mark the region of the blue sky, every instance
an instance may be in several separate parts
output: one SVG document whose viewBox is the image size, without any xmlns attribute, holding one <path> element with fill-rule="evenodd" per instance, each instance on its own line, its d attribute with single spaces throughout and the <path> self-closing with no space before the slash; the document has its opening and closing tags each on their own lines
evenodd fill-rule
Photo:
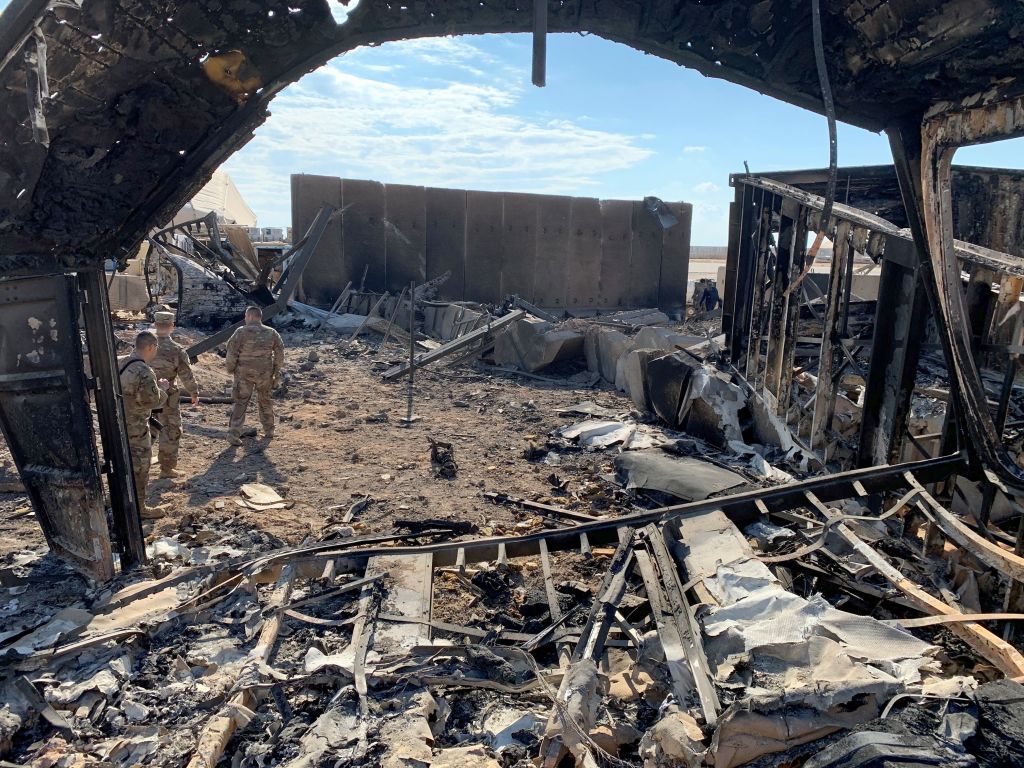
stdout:
<svg viewBox="0 0 1024 768">
<path fill-rule="evenodd" d="M 594 36 L 551 35 L 546 89 L 530 85 L 530 38 L 524 35 L 492 35 L 399 42 L 356 50 L 331 62 L 285 91 L 271 105 L 272 117 L 226 165 L 263 226 L 281 225 L 290 222 L 289 174 L 309 173 L 373 179 L 386 182 L 631 199 L 653 194 L 666 200 L 684 200 L 694 205 L 693 244 L 716 245 L 727 241 L 728 174 L 741 171 L 745 159 L 753 171 L 815 167 L 827 165 L 827 125 L 823 117 Z M 885 136 L 839 124 L 840 163 L 848 165 L 892 162 Z M 1021 167 L 1024 143 L 1020 141 L 962 150 L 957 162 Z"/>
</svg>

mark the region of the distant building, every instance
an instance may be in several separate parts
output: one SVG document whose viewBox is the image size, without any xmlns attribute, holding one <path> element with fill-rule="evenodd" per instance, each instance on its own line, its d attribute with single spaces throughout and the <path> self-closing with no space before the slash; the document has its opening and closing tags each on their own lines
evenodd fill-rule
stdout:
<svg viewBox="0 0 1024 768">
<path fill-rule="evenodd" d="M 286 229 L 281 227 L 248 227 L 247 231 L 252 242 L 256 243 L 281 242 L 286 242 L 290 240 L 290 228 L 288 228 L 287 233 L 288 240 L 286 240 Z"/>
</svg>

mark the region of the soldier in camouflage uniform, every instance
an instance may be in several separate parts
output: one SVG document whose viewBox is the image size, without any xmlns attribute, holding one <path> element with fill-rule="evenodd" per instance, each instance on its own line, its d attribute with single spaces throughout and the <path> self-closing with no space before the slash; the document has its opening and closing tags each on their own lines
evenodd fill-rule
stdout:
<svg viewBox="0 0 1024 768">
<path fill-rule="evenodd" d="M 236 330 L 227 343 L 226 366 L 228 373 L 234 374 L 233 409 L 229 423 L 229 442 L 233 445 L 239 445 L 248 405 L 254 391 L 256 392 L 260 419 L 266 438 L 274 437 L 275 421 L 271 393 L 283 366 L 284 359 L 282 338 L 276 331 L 262 323 L 262 309 L 251 305 L 245 312 L 245 324 Z"/>
<path fill-rule="evenodd" d="M 158 456 L 161 469 L 160 478 L 178 478 L 182 474 L 176 469 L 182 432 L 180 404 L 181 394 L 176 381 L 180 380 L 182 387 L 191 397 L 192 406 L 199 403 L 199 389 L 186 352 L 170 337 L 174 327 L 175 314 L 168 311 L 156 311 L 154 317 L 159 350 L 150 365 L 158 379 L 167 379 L 170 383 L 166 400 L 159 418 L 163 425 L 159 438 Z"/>
<path fill-rule="evenodd" d="M 146 507 L 146 495 L 152 451 L 151 435 L 149 422 L 153 409 L 161 407 L 166 400 L 165 390 L 170 386 L 167 380 L 158 380 L 149 364 L 157 354 L 157 337 L 149 331 L 138 333 L 133 354 L 118 359 L 118 365 L 132 466 L 140 513 L 143 518 L 158 518 L 164 514 L 160 509 Z"/>
</svg>

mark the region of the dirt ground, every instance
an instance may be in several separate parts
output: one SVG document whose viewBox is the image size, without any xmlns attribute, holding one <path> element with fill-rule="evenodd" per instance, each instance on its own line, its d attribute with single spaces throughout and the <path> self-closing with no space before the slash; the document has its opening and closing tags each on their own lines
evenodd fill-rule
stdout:
<svg viewBox="0 0 1024 768">
<path fill-rule="evenodd" d="M 352 346 L 326 333 L 316 339 L 310 331 L 286 331 L 285 387 L 273 400 L 279 421 L 274 439 L 246 436 L 241 447 L 231 447 L 226 440 L 230 404 L 183 404 L 183 432 L 179 468 L 186 474 L 178 481 L 151 479 L 149 503 L 166 505 L 166 518 L 143 524 L 148 541 L 174 534 L 193 523 L 258 532 L 273 542 L 298 544 L 307 537 L 317 538 L 326 525 L 338 521 L 352 503 L 368 494 L 374 501 L 353 520 L 359 532 L 391 531 L 394 520 L 438 518 L 474 523 L 482 536 L 530 526 L 527 514 L 486 501 L 482 493 L 495 492 L 568 506 L 577 510 L 607 513 L 609 493 L 593 494 L 595 483 L 612 488 L 597 476 L 611 471 L 611 455 L 562 449 L 557 467 L 526 457 L 530 450 L 542 448 L 551 430 L 576 420 L 555 411 L 588 400 L 624 413 L 633 409 L 628 398 L 612 390 L 543 381 L 480 371 L 466 365 L 432 368 L 417 373 L 414 388 L 415 423 L 409 428 L 400 423 L 406 412 L 406 380 L 385 384 L 378 373 L 405 356 L 404 348 L 393 342 L 382 351 L 376 334 Z M 45 542 L 24 494 L 0 494 L 0 558 L 9 559 L 15 552 L 45 548 Z M 205 396 L 230 397 L 231 382 L 221 356 L 214 352 L 203 354 L 194 369 Z M 294 505 L 287 509 L 258 511 L 240 508 L 236 502 L 242 483 L 266 483 Z M 431 467 L 429 438 L 453 444 L 458 471 L 454 480 L 438 478 Z M 143 323 L 118 323 L 118 340 L 127 341 Z M 178 329 L 175 338 L 185 346 L 202 336 L 192 330 Z M 254 398 L 247 419 L 247 427 L 259 427 Z M 6 475 L 17 480 L 8 462 Z M 10 460 L 5 448 L 1 462 Z"/>
</svg>

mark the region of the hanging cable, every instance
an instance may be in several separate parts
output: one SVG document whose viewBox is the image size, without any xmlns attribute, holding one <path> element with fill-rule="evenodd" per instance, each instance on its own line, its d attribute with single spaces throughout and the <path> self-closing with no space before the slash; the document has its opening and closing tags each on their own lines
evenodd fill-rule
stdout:
<svg viewBox="0 0 1024 768">
<path fill-rule="evenodd" d="M 817 234 L 806 256 L 804 269 L 785 291 L 787 297 L 800 285 L 813 266 L 816 256 L 828 230 L 836 192 L 838 163 L 837 126 L 834 101 L 825 58 L 821 19 L 820 0 L 811 0 L 812 16 L 812 30 L 815 60 L 824 103 L 825 113 L 828 122 L 829 142 L 829 172 L 823 209 Z"/>
</svg>

